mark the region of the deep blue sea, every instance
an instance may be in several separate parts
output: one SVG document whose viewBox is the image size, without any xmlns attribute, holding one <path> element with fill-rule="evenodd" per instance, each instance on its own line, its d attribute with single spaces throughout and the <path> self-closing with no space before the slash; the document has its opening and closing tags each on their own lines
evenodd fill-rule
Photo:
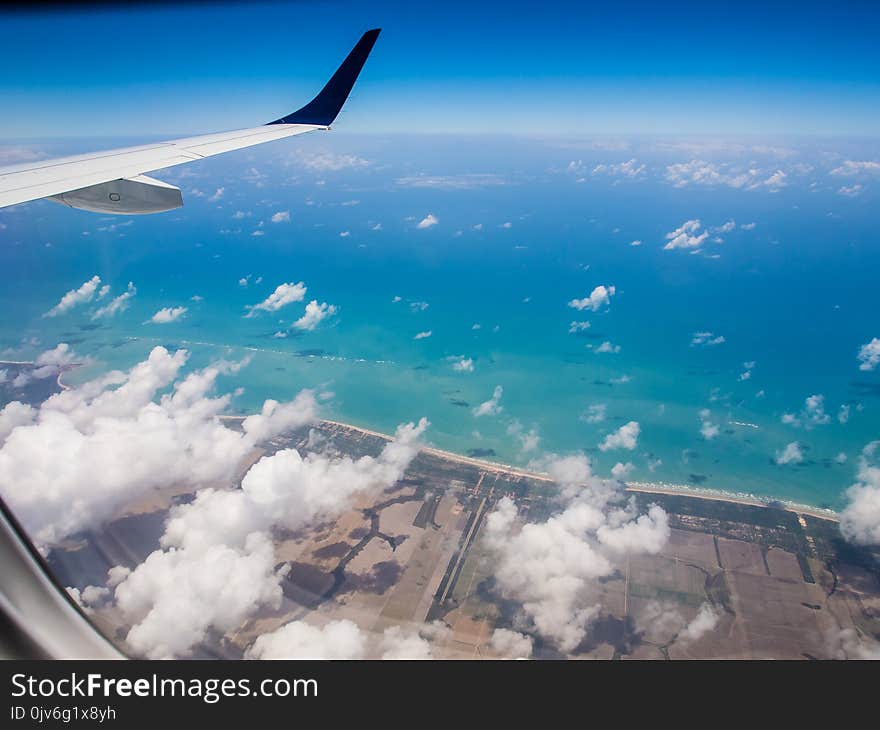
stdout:
<svg viewBox="0 0 880 730">
<path fill-rule="evenodd" d="M 234 411 L 247 412 L 267 398 L 288 399 L 305 386 L 333 396 L 324 405 L 326 416 L 389 433 L 402 421 L 430 418 L 429 440 L 438 447 L 523 466 L 550 453 L 586 452 L 603 476 L 618 462 L 632 463 L 631 480 L 672 482 L 839 508 L 864 446 L 880 436 L 880 370 L 859 370 L 858 349 L 880 333 L 880 173 L 870 166 L 846 166 L 846 161 L 877 161 L 880 145 L 871 140 L 557 139 L 355 136 L 334 132 L 307 135 L 153 174 L 184 189 L 185 207 L 162 215 L 117 218 L 72 210 L 45 200 L 0 211 L 0 351 L 0 359 L 25 359 L 64 341 L 93 362 L 69 376 L 71 382 L 139 362 L 155 344 L 189 349 L 193 368 L 218 358 L 252 358 L 247 368 L 222 380 L 223 389 L 245 388 L 234 400 Z M 64 294 L 96 274 L 119 295 L 131 280 L 138 289 L 127 311 L 93 321 L 94 302 L 53 318 L 42 317 Z M 248 319 L 246 307 L 264 300 L 280 283 L 302 281 L 309 288 L 304 300 Z M 641 425 L 635 449 L 597 450 L 604 437 L 631 420 Z M 338 310 L 310 332 L 290 328 L 312 298 Z M 699 221 L 691 235 L 709 234 L 697 246 L 666 250 L 667 235 L 689 221 Z M 87 150 L 122 140 L 29 143 L 41 154 Z M 615 294 L 596 311 L 569 307 L 602 284 Z M 147 321 L 160 308 L 178 306 L 188 310 L 180 320 L 163 325 Z M 473 410 L 491 397 L 501 385 L 500 412 L 477 417 Z M 780 465 L 775 457 L 796 441 L 802 459 Z M 805 411 L 805 399 L 821 394 L 823 411 Z M 272 223 L 272 215 L 287 212 L 290 220 Z M 461 360 L 471 360 L 472 370 L 455 370 Z M 571 334 L 571 322 L 591 323 Z M 430 214 L 437 224 L 418 227 Z M 782 423 L 786 412 L 801 423 Z"/>
</svg>

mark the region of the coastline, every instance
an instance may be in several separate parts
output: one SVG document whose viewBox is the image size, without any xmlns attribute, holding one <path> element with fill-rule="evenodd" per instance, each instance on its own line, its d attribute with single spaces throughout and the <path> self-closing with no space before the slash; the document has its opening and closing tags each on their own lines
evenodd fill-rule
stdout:
<svg viewBox="0 0 880 730">
<path fill-rule="evenodd" d="M 689 497 L 764 507 L 774 506 L 799 515 L 807 515 L 815 518 L 839 522 L 839 514 L 834 510 L 787 500 L 770 498 L 747 493 L 729 491 L 719 488 L 706 488 L 683 484 L 664 482 L 649 482 L 634 481 L 624 482 L 626 491 L 648 494 L 658 494 Z M 501 462 L 496 462 L 463 455 L 429 446 L 424 446 L 422 450 L 437 457 L 472 466 L 490 472 L 501 472 L 512 475 L 547 482 L 552 482 L 548 475 Z M 329 419 L 320 419 L 321 424 L 350 429 L 374 437 L 389 441 L 393 439 L 391 435 L 358 426 Z M 65 370 L 72 369 L 79 364 L 74 364 L 67 368 L 62 368 L 57 377 L 57 384 L 62 391 L 70 388 L 61 380 Z M 234 420 L 242 420 L 247 416 L 223 415 L 219 419 Z M 747 423 L 737 423 L 737 425 L 754 426 Z M 35 364 L 31 362 L 15 364 Z"/>
<path fill-rule="evenodd" d="M 633 482 L 624 482 L 627 491 L 648 494 L 660 494 L 728 502 L 761 507 L 775 507 L 798 514 L 835 522 L 839 521 L 838 513 L 833 510 L 784 500 L 765 498 L 755 495 L 710 488 L 698 488 L 690 485 L 661 482 Z M 435 456 L 459 463 L 477 467 L 485 471 L 505 473 L 546 482 L 554 481 L 546 474 L 529 471 L 520 467 L 466 456 L 425 445 L 421 451 Z M 389 441 L 394 438 L 390 435 L 353 425 L 328 419 L 321 419 L 318 423 L 349 429 L 367 435 Z M 243 420 L 246 416 L 221 416 L 222 419 L 235 420 Z"/>
</svg>

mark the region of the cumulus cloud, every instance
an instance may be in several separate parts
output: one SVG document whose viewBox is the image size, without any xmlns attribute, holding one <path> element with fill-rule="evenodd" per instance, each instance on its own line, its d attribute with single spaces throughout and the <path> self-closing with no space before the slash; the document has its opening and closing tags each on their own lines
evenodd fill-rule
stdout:
<svg viewBox="0 0 880 730">
<path fill-rule="evenodd" d="M 453 369 L 458 372 L 474 372 L 474 362 L 472 358 L 462 358 L 457 360 L 453 364 Z"/>
<path fill-rule="evenodd" d="M 508 435 L 515 437 L 520 443 L 520 450 L 522 454 L 527 454 L 533 452 L 537 449 L 540 442 L 540 437 L 536 428 L 532 428 L 526 432 L 523 426 L 518 420 L 514 420 L 508 425 L 507 430 Z"/>
<path fill-rule="evenodd" d="M 276 224 L 279 223 L 289 223 L 291 219 L 290 211 L 278 211 L 273 214 L 270 219 L 271 222 Z"/>
<path fill-rule="evenodd" d="M 667 645 L 674 643 L 685 644 L 695 641 L 713 630 L 720 620 L 720 614 L 707 602 L 703 603 L 692 620 L 687 622 L 677 607 L 670 603 L 653 600 L 647 602 L 635 617 L 636 629 L 654 644 Z"/>
<path fill-rule="evenodd" d="M 880 363 L 880 338 L 875 337 L 861 347 L 857 356 L 859 363 L 859 369 L 862 371 L 874 371 Z"/>
<path fill-rule="evenodd" d="M 709 235 L 709 230 L 700 231 L 702 224 L 699 219 L 693 219 L 685 222 L 681 226 L 665 235 L 667 242 L 664 246 L 664 250 L 696 248 L 703 244 Z"/>
<path fill-rule="evenodd" d="M 618 462 L 612 467 L 611 474 L 613 479 L 620 481 L 625 481 L 636 467 L 630 462 L 622 463 Z"/>
<path fill-rule="evenodd" d="M 804 458 L 802 447 L 798 442 L 791 442 L 784 447 L 786 448 L 776 452 L 775 459 L 776 464 L 780 465 L 793 464 L 798 464 L 802 462 Z"/>
<path fill-rule="evenodd" d="M 527 659 L 532 656 L 533 648 L 533 641 L 532 637 L 519 632 L 504 628 L 496 628 L 493 632 L 490 641 L 490 647 L 493 652 L 501 657 L 513 659 Z"/>
<path fill-rule="evenodd" d="M 880 441 L 873 441 L 864 448 L 860 457 L 857 482 L 846 491 L 848 502 L 840 516 L 841 532 L 848 541 L 863 545 L 871 545 L 880 544 L 880 465 L 877 461 L 877 456 L 880 449 Z"/>
<path fill-rule="evenodd" d="M 619 484 L 594 478 L 586 457 L 566 457 L 565 464 L 548 470 L 559 484 L 565 502 L 561 510 L 543 522 L 520 524 L 517 507 L 509 497 L 502 498 L 487 518 L 483 538 L 495 561 L 494 575 L 500 595 L 521 605 L 521 614 L 516 618 L 520 627 L 540 635 L 566 652 L 573 651 L 584 638 L 590 624 L 600 613 L 597 579 L 612 574 L 622 557 L 628 553 L 657 553 L 669 537 L 668 517 L 661 508 L 652 504 L 647 514 L 637 515 L 634 499 L 627 501 Z M 516 638 L 508 636 L 503 643 L 510 646 Z M 515 643 L 526 648 L 520 638 Z"/>
<path fill-rule="evenodd" d="M 598 346 L 594 348 L 594 352 L 599 353 L 606 353 L 615 354 L 620 352 L 621 348 L 619 345 L 612 344 L 610 341 L 604 341 Z"/>
<path fill-rule="evenodd" d="M 324 626 L 319 628 L 300 620 L 292 621 L 273 631 L 259 636 L 246 652 L 245 658 L 252 659 L 362 659 L 366 654 L 367 642 L 365 633 L 352 621 L 345 619 L 330 622 Z"/>
<path fill-rule="evenodd" d="M 591 324 L 589 321 L 572 321 L 569 326 L 568 332 L 571 334 L 575 334 L 586 330 L 590 328 Z"/>
<path fill-rule="evenodd" d="M 96 275 L 78 287 L 67 292 L 55 306 L 43 315 L 45 317 L 53 317 L 65 313 L 76 306 L 94 300 L 101 281 L 100 276 Z M 107 288 L 102 288 L 102 295 L 107 293 Z"/>
<path fill-rule="evenodd" d="M 568 302 L 568 306 L 580 311 L 587 309 L 596 312 L 604 306 L 610 304 L 610 299 L 616 292 L 615 286 L 611 286 L 599 285 L 593 289 L 589 296 L 581 299 L 574 299 Z"/>
<path fill-rule="evenodd" d="M 473 409 L 473 416 L 478 417 L 489 415 L 496 415 L 501 412 L 504 408 L 500 405 L 500 401 L 503 394 L 503 387 L 499 385 L 494 388 L 492 397 L 488 400 L 483 402 Z"/>
<path fill-rule="evenodd" d="M 300 282 L 296 283 L 289 282 L 278 285 L 274 291 L 265 299 L 260 303 L 250 306 L 247 317 L 253 317 L 257 311 L 263 311 L 274 312 L 291 303 L 298 302 L 303 300 L 308 289 L 301 280 Z M 238 283 L 247 286 L 247 279 L 243 279 Z"/>
<path fill-rule="evenodd" d="M 781 419 L 784 424 L 791 425 L 798 427 L 803 426 L 808 429 L 818 425 L 825 425 L 831 422 L 831 416 L 825 411 L 825 402 L 824 395 L 819 394 L 815 394 L 806 398 L 803 409 L 797 414 L 789 413 L 784 413 Z"/>
<path fill-rule="evenodd" d="M 417 333 L 414 337 L 415 340 L 425 339 L 432 336 L 432 330 L 428 330 Z"/>
<path fill-rule="evenodd" d="M 298 329 L 309 331 L 313 331 L 325 318 L 332 316 L 337 312 L 337 306 L 324 303 L 320 303 L 316 300 L 312 300 L 307 304 L 303 315 L 294 322 L 292 326 Z"/>
<path fill-rule="evenodd" d="M 720 427 L 711 421 L 711 412 L 707 409 L 702 409 L 699 414 L 701 422 L 700 431 L 701 436 L 707 441 L 716 438 L 720 433 Z"/>
<path fill-rule="evenodd" d="M 417 224 L 417 229 L 426 229 L 438 224 L 440 220 L 435 216 L 430 213 Z"/>
<path fill-rule="evenodd" d="M 226 632 L 233 630 L 262 606 L 277 608 L 281 599 L 280 581 L 284 575 L 284 568 L 277 570 L 270 532 L 275 528 L 294 530 L 321 520 L 333 519 L 350 507 L 356 496 L 379 493 L 397 482 L 420 449 L 420 439 L 429 423 L 424 418 L 417 424 L 402 424 L 378 457 L 364 456 L 357 459 L 315 452 L 303 454 L 291 447 L 261 458 L 243 477 L 240 490 L 206 488 L 198 492 L 193 502 L 173 508 L 158 549 L 115 587 L 116 605 L 132 626 L 125 640 L 136 652 L 152 659 L 187 655 L 211 628 Z M 254 651 L 269 652 L 268 640 Z"/>
<path fill-rule="evenodd" d="M 631 450 L 635 449 L 640 432 L 640 426 L 638 422 L 634 421 L 630 421 L 612 433 L 607 435 L 603 441 L 599 444 L 599 449 L 604 452 L 610 450 L 620 448 Z"/>
<path fill-rule="evenodd" d="M 168 323 L 173 322 L 179 319 L 188 311 L 186 307 L 182 306 L 170 307 L 159 309 L 152 317 L 150 321 L 154 323 Z"/>
<path fill-rule="evenodd" d="M 407 630 L 400 626 L 387 627 L 381 635 L 369 634 L 348 619 L 331 621 L 320 628 L 300 620 L 292 621 L 273 631 L 259 636 L 246 652 L 245 657 L 249 659 L 362 659 L 371 658 L 394 659 L 428 659 L 432 657 L 432 644 L 447 637 L 449 629 L 439 622 L 423 625 L 416 630 Z"/>
<path fill-rule="evenodd" d="M 107 304 L 99 309 L 93 314 L 92 319 L 107 317 L 111 317 L 126 310 L 130 304 L 130 300 L 136 295 L 137 291 L 132 281 L 129 283 L 126 291 L 114 298 Z"/>
<path fill-rule="evenodd" d="M 666 167 L 665 178 L 676 187 L 681 188 L 692 185 L 711 186 L 726 186 L 738 189 L 752 190 L 767 189 L 773 192 L 786 184 L 786 173 L 780 170 L 771 172 L 753 167 L 746 168 L 709 162 L 699 159 L 693 159 L 687 162 L 672 164 Z"/>
<path fill-rule="evenodd" d="M 230 396 L 210 396 L 219 375 L 236 371 L 238 364 L 220 362 L 181 378 L 181 371 L 189 355 L 183 349 L 172 353 L 162 347 L 155 347 L 147 359 L 126 372 L 114 371 L 56 394 L 35 409 L 13 401 L 0 411 L 0 434 L 7 433 L 0 449 L 0 491 L 39 546 L 48 547 L 79 531 L 100 525 L 125 505 L 152 490 L 175 485 L 189 485 L 195 488 L 228 480 L 240 460 L 260 440 L 311 421 L 317 406 L 310 391 L 302 391 L 292 403 L 276 406 L 282 415 L 272 419 L 272 412 L 250 417 L 240 432 L 225 427 L 217 416 L 229 404 Z"/>
</svg>

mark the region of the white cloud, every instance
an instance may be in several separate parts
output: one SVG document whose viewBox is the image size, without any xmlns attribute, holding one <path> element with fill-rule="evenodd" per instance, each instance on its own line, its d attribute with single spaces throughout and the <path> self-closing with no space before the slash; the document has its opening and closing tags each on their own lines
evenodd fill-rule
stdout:
<svg viewBox="0 0 880 730">
<path fill-rule="evenodd" d="M 804 458 L 802 448 L 798 442 L 791 442 L 781 451 L 776 451 L 775 462 L 779 465 L 794 464 L 798 464 L 802 462 Z"/>
<path fill-rule="evenodd" d="M 799 414 L 784 413 L 781 419 L 783 423 L 797 427 L 803 426 L 809 429 L 817 425 L 825 425 L 831 422 L 831 416 L 825 412 L 824 396 L 820 394 L 816 394 L 810 396 L 805 399 L 804 407 Z"/>
<path fill-rule="evenodd" d="M 274 312 L 291 303 L 298 302 L 303 300 L 307 291 L 307 288 L 302 281 L 295 284 L 291 282 L 279 284 L 276 288 L 268 297 L 261 302 L 250 307 L 246 317 L 253 317 L 257 311 L 263 311 Z M 247 284 L 247 279 L 242 279 L 239 283 L 243 281 Z"/>
<path fill-rule="evenodd" d="M 580 420 L 590 423 L 598 423 L 605 420 L 607 408 L 606 404 L 594 404 L 587 407 L 587 411 L 580 416 Z"/>
<path fill-rule="evenodd" d="M 527 454 L 533 452 L 537 449 L 541 439 L 536 428 L 532 427 L 529 431 L 525 431 L 522 425 L 518 420 L 514 420 L 508 425 L 507 430 L 508 435 L 515 437 L 520 443 L 520 450 L 522 454 Z"/>
<path fill-rule="evenodd" d="M 457 360 L 453 364 L 453 369 L 458 372 L 474 372 L 474 362 L 472 358 L 462 358 Z"/>
<path fill-rule="evenodd" d="M 293 402 L 271 406 L 268 400 L 263 413 L 245 420 L 241 432 L 225 427 L 216 416 L 229 404 L 229 396 L 209 396 L 219 374 L 235 372 L 241 365 L 221 362 L 180 378 L 180 372 L 188 357 L 184 349 L 171 354 L 165 348 L 155 347 L 148 358 L 125 373 L 116 371 L 56 394 L 23 417 L 21 404 L 8 404 L 0 413 L 0 424 L 12 418 L 18 422 L 0 446 L 0 491 L 38 544 L 47 547 L 76 532 L 99 525 L 125 505 L 152 490 L 173 485 L 199 486 L 228 480 L 240 460 L 257 442 L 278 432 L 304 424 L 314 418 L 316 405 L 311 391 L 302 391 Z"/>
<path fill-rule="evenodd" d="M 118 313 L 125 311 L 128 307 L 131 299 L 136 295 L 137 291 L 133 283 L 129 282 L 126 291 L 114 298 L 106 305 L 100 308 L 93 314 L 92 319 L 104 317 L 111 317 Z"/>
<path fill-rule="evenodd" d="M 709 236 L 707 229 L 700 232 L 702 225 L 700 219 L 693 219 L 685 222 L 681 226 L 665 235 L 668 242 L 663 246 L 664 250 L 695 248 L 700 246 Z"/>
<path fill-rule="evenodd" d="M 102 279 L 96 275 L 76 289 L 68 291 L 55 306 L 42 316 L 53 317 L 66 312 L 78 305 L 90 301 L 94 298 Z M 106 288 L 101 290 L 106 294 Z"/>
<path fill-rule="evenodd" d="M 271 216 L 270 221 L 275 224 L 282 223 L 289 223 L 291 219 L 290 213 L 287 209 L 286 211 L 280 211 L 276 212 Z"/>
<path fill-rule="evenodd" d="M 599 444 L 599 449 L 604 452 L 612 449 L 623 448 L 628 450 L 632 450 L 636 447 L 638 438 L 640 433 L 640 424 L 635 421 L 631 421 L 621 426 L 616 432 L 607 435 L 603 441 Z"/>
<path fill-rule="evenodd" d="M 573 334 L 587 330 L 592 324 L 588 321 L 572 321 L 569 326 L 568 333 Z"/>
<path fill-rule="evenodd" d="M 507 180 L 499 174 L 466 173 L 466 174 L 450 176 L 428 175 L 407 176 L 396 179 L 395 184 L 403 187 L 420 188 L 429 188 L 453 190 L 466 190 L 507 184 Z"/>
<path fill-rule="evenodd" d="M 497 587 L 502 596 L 521 604 L 521 613 L 516 619 L 520 627 L 539 634 L 566 652 L 573 651 L 584 638 L 590 623 L 598 616 L 600 609 L 597 579 L 612 574 L 620 558 L 627 553 L 657 553 L 669 537 L 667 514 L 654 504 L 645 515 L 637 515 L 634 501 L 625 502 L 625 496 L 618 484 L 593 478 L 586 457 L 567 457 L 563 467 L 549 469 L 559 483 L 565 504 L 562 511 L 542 522 L 524 524 L 518 530 L 519 515 L 515 504 L 508 496 L 501 499 L 486 520 L 484 539 L 496 562 L 494 572 Z M 524 641 L 505 636 L 504 644 L 525 647 Z"/>
<path fill-rule="evenodd" d="M 875 337 L 867 343 L 861 346 L 857 358 L 860 363 L 858 368 L 862 371 L 874 371 L 880 362 L 880 338 Z"/>
<path fill-rule="evenodd" d="M 176 307 L 163 308 L 157 311 L 152 317 L 150 321 L 154 323 L 168 323 L 173 322 L 179 319 L 188 311 L 186 307 L 180 306 Z"/>
<path fill-rule="evenodd" d="M 500 405 L 500 401 L 503 394 L 503 386 L 497 385 L 494 390 L 491 398 L 473 409 L 473 413 L 475 417 L 479 417 L 489 415 L 496 415 L 501 412 L 504 408 Z"/>
<path fill-rule="evenodd" d="M 328 622 L 324 627 L 318 628 L 300 620 L 292 621 L 273 631 L 259 636 L 244 655 L 248 659 L 362 659 L 366 655 L 367 645 L 366 636 L 356 624 L 348 619 Z"/>
<path fill-rule="evenodd" d="M 399 626 L 388 627 L 377 637 L 361 630 L 356 624 L 347 619 L 331 621 L 320 628 L 299 620 L 292 621 L 271 632 L 259 636 L 244 655 L 248 659 L 361 659 L 377 657 L 383 659 L 428 659 L 432 657 L 432 642 L 445 637 L 449 630 L 438 622 L 421 626 L 418 631 L 407 631 Z"/>
<path fill-rule="evenodd" d="M 700 431 L 701 436 L 707 441 L 716 438 L 720 433 L 720 427 L 711 421 L 711 412 L 707 409 L 702 409 L 700 413 L 701 424 Z"/>
<path fill-rule="evenodd" d="M 787 173 L 777 169 L 771 173 L 754 167 L 745 168 L 723 164 L 718 164 L 698 159 L 693 159 L 685 163 L 676 163 L 666 167 L 665 178 L 676 187 L 681 188 L 691 185 L 716 186 L 723 185 L 738 189 L 754 190 L 765 188 L 772 192 L 786 185 Z"/>
<path fill-rule="evenodd" d="M 594 348 L 594 352 L 599 353 L 608 353 L 615 354 L 620 352 L 621 348 L 619 345 L 615 345 L 608 341 L 603 341 L 598 347 Z"/>
<path fill-rule="evenodd" d="M 580 311 L 587 309 L 595 312 L 605 305 L 610 304 L 610 298 L 616 294 L 616 288 L 612 285 L 607 287 L 604 285 L 599 285 L 593 289 L 589 296 L 581 299 L 574 299 L 568 302 L 568 306 Z"/>
<path fill-rule="evenodd" d="M 845 160 L 840 166 L 831 170 L 829 174 L 836 176 L 845 176 L 847 177 L 869 173 L 880 174 L 880 162 L 872 161 L 861 161 Z"/>
<path fill-rule="evenodd" d="M 440 220 L 435 216 L 430 213 L 417 224 L 417 229 L 426 229 L 438 224 Z"/>
<path fill-rule="evenodd" d="M 306 306 L 303 316 L 293 323 L 293 327 L 308 331 L 313 331 L 321 321 L 328 317 L 333 316 L 337 311 L 337 306 L 324 303 L 320 303 L 316 300 L 312 300 Z"/>
<path fill-rule="evenodd" d="M 860 195 L 864 190 L 864 186 L 858 183 L 850 186 L 842 186 L 837 190 L 838 194 L 848 197 L 856 197 Z"/>
<path fill-rule="evenodd" d="M 645 164 L 639 164 L 637 160 L 634 158 L 624 162 L 613 164 L 599 164 L 594 167 L 592 171 L 593 176 L 603 174 L 616 177 L 635 178 L 644 174 L 646 168 Z"/>
<path fill-rule="evenodd" d="M 225 187 L 218 187 L 215 191 L 207 200 L 211 202 L 215 202 L 222 198 L 225 191 Z"/>
<path fill-rule="evenodd" d="M 291 161 L 313 172 L 337 172 L 342 170 L 363 168 L 371 165 L 370 161 L 353 154 L 337 154 L 326 151 L 320 152 L 310 152 L 302 150 L 297 150 L 291 156 Z"/>
<path fill-rule="evenodd" d="M 270 535 L 273 528 L 295 529 L 339 516 L 359 496 L 378 493 L 397 482 L 420 449 L 420 438 L 428 424 L 424 418 L 417 424 L 402 424 L 378 457 L 364 456 L 357 459 L 312 452 L 302 456 L 296 448 L 280 450 L 259 460 L 245 474 L 239 490 L 202 489 L 193 502 L 173 508 L 161 541 L 162 549 L 154 552 L 116 587 L 115 598 L 124 617 L 134 624 L 125 639 L 135 652 L 153 659 L 187 655 L 211 628 L 228 633 L 263 606 L 277 609 L 281 599 L 280 581 L 285 569 L 278 572 Z M 283 633 L 283 639 L 302 638 L 302 628 Z M 254 651 L 270 652 L 272 641 L 268 640 Z"/>
<path fill-rule="evenodd" d="M 432 330 L 423 331 L 418 333 L 414 336 L 414 339 L 417 340 L 428 338 L 432 336 Z"/>
<path fill-rule="evenodd" d="M 630 462 L 622 463 L 618 462 L 612 467 L 611 474 L 613 479 L 621 481 L 625 481 L 636 467 Z"/>
<path fill-rule="evenodd" d="M 692 335 L 691 346 L 713 346 L 723 344 L 726 340 L 724 336 L 715 334 L 711 332 L 706 331 L 704 332 L 697 332 Z"/>
<path fill-rule="evenodd" d="M 496 628 L 493 632 L 490 641 L 490 648 L 496 654 L 502 657 L 513 659 L 527 659 L 532 656 L 533 648 L 533 638 L 523 633 L 503 628 Z"/>
<path fill-rule="evenodd" d="M 841 532 L 848 541 L 863 545 L 873 545 L 880 544 L 880 465 L 877 461 L 878 450 L 880 450 L 880 441 L 873 441 L 864 448 L 860 457 L 857 482 L 846 491 L 848 503 L 840 515 Z"/>
</svg>

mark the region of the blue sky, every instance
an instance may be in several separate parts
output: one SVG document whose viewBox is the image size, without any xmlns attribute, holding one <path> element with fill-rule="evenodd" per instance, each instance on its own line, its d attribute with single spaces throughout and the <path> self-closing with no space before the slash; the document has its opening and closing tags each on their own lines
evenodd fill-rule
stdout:
<svg viewBox="0 0 880 730">
<path fill-rule="evenodd" d="M 675 133 L 876 135 L 880 116 L 880 68 L 874 47 L 880 25 L 880 6 L 869 1 L 840 4 L 803 2 L 739 3 L 640 2 L 535 4 L 450 2 L 426 4 L 399 2 L 314 2 L 174 6 L 4 14 L 0 61 L 0 136 L 7 139 L 70 136 L 142 136 L 206 132 L 251 125 L 272 119 L 304 103 L 320 87 L 363 30 L 380 25 L 384 31 L 338 127 L 355 132 L 501 132 L 535 134 Z"/>
</svg>

